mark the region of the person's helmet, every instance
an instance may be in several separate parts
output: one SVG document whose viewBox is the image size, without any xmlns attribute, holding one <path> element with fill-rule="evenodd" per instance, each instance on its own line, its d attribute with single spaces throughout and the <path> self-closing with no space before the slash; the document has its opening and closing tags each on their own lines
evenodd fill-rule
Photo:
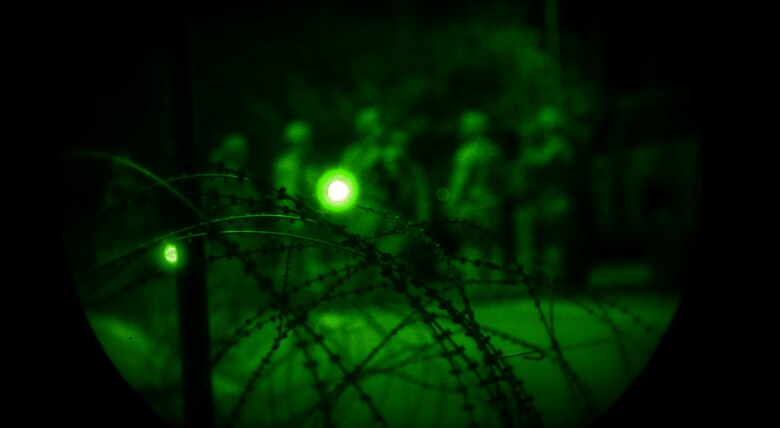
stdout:
<svg viewBox="0 0 780 428">
<path fill-rule="evenodd" d="M 475 110 L 467 110 L 462 115 L 460 121 L 460 133 L 462 138 L 468 138 L 483 135 L 487 130 L 489 122 L 487 115 L 481 111 Z"/>
<path fill-rule="evenodd" d="M 563 116 L 560 111 L 555 106 L 547 105 L 539 111 L 537 119 L 541 128 L 547 130 L 554 130 L 560 128 L 563 124 L 564 120 Z"/>
<path fill-rule="evenodd" d="M 284 130 L 284 138 L 287 143 L 292 146 L 298 147 L 307 145 L 311 139 L 312 132 L 312 128 L 307 122 L 300 120 L 295 120 L 287 124 Z"/>
<path fill-rule="evenodd" d="M 226 167 L 236 169 L 242 169 L 247 162 L 249 157 L 249 149 L 248 142 L 244 135 L 237 133 L 227 135 L 220 147 L 213 152 L 210 158 L 211 162 L 217 163 L 222 162 Z"/>
<path fill-rule="evenodd" d="M 381 118 L 381 115 L 378 108 L 372 106 L 360 110 L 356 116 L 354 125 L 356 134 L 362 137 L 367 137 L 369 138 L 376 137 L 381 134 L 384 130 Z"/>
</svg>

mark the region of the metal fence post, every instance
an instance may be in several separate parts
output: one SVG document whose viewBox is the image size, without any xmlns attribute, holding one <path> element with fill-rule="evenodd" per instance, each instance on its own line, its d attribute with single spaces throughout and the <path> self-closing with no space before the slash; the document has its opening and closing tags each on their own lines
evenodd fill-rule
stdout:
<svg viewBox="0 0 780 428">
<path fill-rule="evenodd" d="M 184 401 L 184 427 L 214 427 L 211 369 L 211 359 L 206 282 L 205 249 L 204 240 L 196 239 L 189 243 L 182 241 L 176 244 L 181 248 L 181 265 L 177 273 L 176 283 L 178 300 L 180 345 L 182 364 L 182 382 Z M 188 16 L 186 4 L 170 10 L 169 46 L 171 62 L 171 100 L 173 127 L 173 148 L 174 162 L 178 173 L 191 172 L 200 156 L 196 137 L 195 128 Z M 196 213 L 181 204 L 174 204 L 172 212 L 174 222 L 181 226 L 196 224 L 201 220 Z M 194 207 L 201 208 L 199 183 L 193 181 L 182 185 L 180 189 L 183 194 L 191 196 Z"/>
</svg>

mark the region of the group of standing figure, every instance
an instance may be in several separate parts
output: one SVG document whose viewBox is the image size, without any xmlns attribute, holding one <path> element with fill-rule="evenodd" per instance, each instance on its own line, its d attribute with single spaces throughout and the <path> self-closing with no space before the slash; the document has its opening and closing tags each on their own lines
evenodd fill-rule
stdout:
<svg viewBox="0 0 780 428">
<path fill-rule="evenodd" d="M 464 111 L 458 121 L 458 144 L 452 155 L 449 179 L 433 181 L 430 172 L 410 155 L 409 145 L 415 140 L 408 131 L 391 127 L 379 107 L 371 106 L 357 112 L 354 122 L 354 140 L 344 148 L 338 160 L 327 167 L 315 152 L 313 128 L 307 121 L 297 120 L 289 122 L 283 130 L 284 148 L 274 162 L 271 179 L 276 187 L 284 186 L 288 193 L 316 201 L 316 182 L 329 166 L 346 169 L 356 177 L 360 188 L 358 205 L 386 212 L 413 223 L 452 218 L 471 220 L 502 236 L 522 265 L 541 268 L 554 275 L 562 275 L 564 270 L 564 240 L 562 224 L 567 214 L 569 203 L 565 173 L 572 161 L 572 149 L 563 132 L 564 120 L 560 112 L 552 107 L 543 107 L 533 120 L 518 128 L 519 151 L 511 160 L 506 157 L 504 147 L 489 137 L 490 121 L 485 112 L 474 110 Z M 237 135 L 231 135 L 211 153 L 210 162 L 221 162 L 230 167 L 244 170 L 248 157 L 246 140 Z M 504 264 L 508 255 L 495 245 L 470 235 L 458 236 L 459 252 L 464 256 Z M 370 237 L 380 231 L 381 218 L 354 207 L 341 216 L 349 231 Z M 405 239 L 389 239 L 399 252 L 406 244 Z M 435 189 L 430 183 L 438 181 L 447 185 Z"/>
<path fill-rule="evenodd" d="M 520 127 L 518 134 L 520 146 L 516 156 L 508 158 L 503 147 L 488 136 L 489 118 L 485 113 L 474 110 L 465 111 L 460 118 L 459 129 L 460 144 L 454 154 L 444 213 L 449 217 L 472 220 L 492 231 L 504 240 L 508 254 L 495 245 L 484 240 L 461 239 L 461 252 L 465 257 L 486 259 L 495 263 L 506 264 L 509 256 L 515 256 L 528 272 L 538 268 L 553 276 L 562 277 L 565 270 L 563 224 L 568 213 L 569 204 L 567 180 L 572 158 L 571 148 L 563 133 L 563 118 L 557 109 L 548 106 L 542 109 L 535 119 Z"/>
</svg>

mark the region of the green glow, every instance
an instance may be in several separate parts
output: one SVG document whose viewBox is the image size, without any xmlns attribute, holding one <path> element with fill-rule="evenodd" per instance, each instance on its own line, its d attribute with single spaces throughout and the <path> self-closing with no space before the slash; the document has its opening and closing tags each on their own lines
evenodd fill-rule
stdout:
<svg viewBox="0 0 780 428">
<path fill-rule="evenodd" d="M 357 181 L 349 171 L 342 169 L 335 169 L 327 172 L 320 177 L 317 187 L 317 196 L 324 208 L 333 211 L 342 211 L 351 207 L 357 199 L 358 195 L 358 186 Z"/>
<path fill-rule="evenodd" d="M 169 244 L 165 247 L 164 252 L 164 256 L 167 262 L 174 264 L 177 262 L 178 258 L 178 252 L 176 246 L 172 244 Z"/>
</svg>

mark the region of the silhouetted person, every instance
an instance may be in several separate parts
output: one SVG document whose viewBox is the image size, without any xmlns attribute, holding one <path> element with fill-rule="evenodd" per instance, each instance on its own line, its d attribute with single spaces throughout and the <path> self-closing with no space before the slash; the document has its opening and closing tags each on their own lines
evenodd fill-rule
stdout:
<svg viewBox="0 0 780 428">
<path fill-rule="evenodd" d="M 205 208 L 207 210 L 215 210 L 214 214 L 220 216 L 231 214 L 239 214 L 246 213 L 246 205 L 242 202 L 235 206 L 230 206 L 230 196 L 234 194 L 241 199 L 250 197 L 259 198 L 261 195 L 256 185 L 246 180 L 240 181 L 230 178 L 204 182 L 203 191 L 207 194 Z M 250 160 L 250 147 L 247 139 L 242 133 L 231 133 L 226 136 L 220 145 L 215 148 L 209 155 L 209 162 L 222 165 L 230 170 L 247 172 L 251 169 Z"/>
<path fill-rule="evenodd" d="M 452 217 L 471 220 L 496 233 L 493 225 L 500 224 L 496 219 L 500 212 L 504 181 L 504 154 L 501 147 L 486 136 L 489 124 L 487 115 L 478 110 L 468 110 L 461 115 L 459 129 L 461 144 L 454 154 L 449 190 L 449 197 L 446 201 L 446 213 Z M 460 249 L 465 257 L 485 260 L 496 263 L 502 263 L 500 247 L 484 238 L 476 236 L 473 230 L 464 231 Z"/>
<path fill-rule="evenodd" d="M 316 209 L 316 186 L 321 168 L 314 164 L 311 155 L 313 144 L 313 132 L 309 123 L 302 120 L 293 120 L 286 125 L 283 132 L 283 138 L 286 149 L 273 164 L 273 187 L 284 187 L 287 193 L 295 197 L 303 197 L 305 201 Z M 291 271 L 287 275 L 297 281 L 306 278 L 312 278 L 323 271 L 323 248 L 294 250 L 291 256 Z M 307 236 L 307 225 L 300 221 L 294 221 L 290 223 L 280 223 L 280 230 L 284 230 L 296 235 Z M 282 278 L 285 267 L 286 257 L 275 257 L 276 263 L 277 279 Z M 306 244 L 306 241 L 292 240 L 291 244 Z M 311 288 L 316 289 L 322 284 L 317 284 Z"/>
<path fill-rule="evenodd" d="M 210 334 L 213 339 L 218 340 L 225 338 L 248 318 L 267 297 L 258 292 L 257 279 L 244 272 L 244 258 L 248 257 L 256 261 L 264 261 L 257 254 L 241 257 L 232 255 L 237 251 L 241 252 L 257 250 L 269 242 L 267 237 L 262 235 L 237 233 L 224 233 L 216 240 L 206 239 L 206 255 L 219 258 L 207 266 L 207 282 L 210 328 Z M 251 197 L 258 200 L 263 196 L 255 183 L 245 180 L 240 181 L 232 178 L 219 179 L 204 181 L 202 190 L 206 193 L 204 210 L 213 219 L 223 219 L 258 212 L 257 204 L 253 209 L 245 199 Z M 245 172 L 251 169 L 250 158 L 250 143 L 242 133 L 232 133 L 227 135 L 220 144 L 211 151 L 208 160 L 232 170 Z M 236 231 L 258 229 L 264 227 L 256 221 L 248 220 L 241 220 L 234 222 L 220 222 L 218 231 Z M 234 206 L 231 200 L 233 194 L 237 198 Z M 235 174 L 231 170 L 225 174 Z"/>
<path fill-rule="evenodd" d="M 300 195 L 310 200 L 314 199 L 317 179 L 317 168 L 311 163 L 312 137 L 312 128 L 307 122 L 299 120 L 289 122 L 284 130 L 284 141 L 286 149 L 275 162 L 273 168 L 273 183 L 275 187 L 283 186 L 289 195 Z"/>
<path fill-rule="evenodd" d="M 562 131 L 564 123 L 562 114 L 553 106 L 544 106 L 532 121 L 522 126 L 520 138 L 521 146 L 517 159 L 512 163 L 513 192 L 517 205 L 514 210 L 515 238 L 515 245 L 520 263 L 527 267 L 527 273 L 538 267 L 555 276 L 562 276 L 564 269 L 564 221 L 570 202 L 567 192 L 567 170 L 572 160 L 572 150 Z"/>
<path fill-rule="evenodd" d="M 342 154 L 339 166 L 351 172 L 358 182 L 359 194 L 357 204 L 381 211 L 385 210 L 387 206 L 387 190 L 381 184 L 379 169 L 381 165 L 386 135 L 386 126 L 377 107 L 371 106 L 358 111 L 354 124 L 356 140 L 347 147 Z M 348 230 L 366 236 L 372 236 L 377 230 L 381 221 L 379 216 L 353 207 L 344 217 Z"/>
<path fill-rule="evenodd" d="M 400 130 L 392 132 L 382 153 L 381 159 L 383 173 L 391 206 L 398 211 L 404 220 L 420 222 L 431 220 L 431 203 L 433 196 L 431 192 L 427 177 L 421 164 L 411 157 L 408 152 L 411 137 L 407 132 Z"/>
<path fill-rule="evenodd" d="M 413 223 L 431 220 L 431 194 L 426 176 L 422 166 L 409 155 L 408 148 L 410 137 L 405 131 L 398 129 L 389 132 L 386 140 L 381 147 L 380 158 L 372 173 L 372 182 L 380 188 L 386 199 L 385 208 L 390 215 L 398 216 L 400 221 Z M 407 253 L 419 247 L 421 243 L 403 234 L 399 233 L 392 236 L 383 237 L 378 243 L 383 250 L 396 254 Z"/>
</svg>

